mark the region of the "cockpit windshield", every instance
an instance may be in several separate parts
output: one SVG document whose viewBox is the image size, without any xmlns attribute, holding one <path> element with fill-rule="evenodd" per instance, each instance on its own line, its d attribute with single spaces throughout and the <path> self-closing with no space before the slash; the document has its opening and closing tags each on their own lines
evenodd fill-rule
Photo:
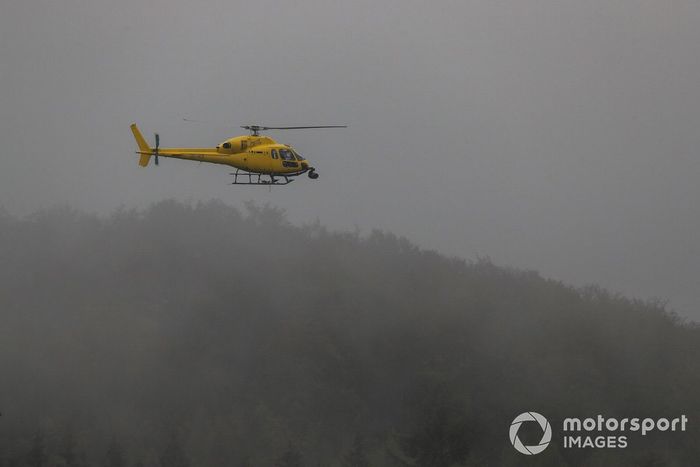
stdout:
<svg viewBox="0 0 700 467">
<path fill-rule="evenodd" d="M 296 157 L 297 160 L 300 161 L 304 160 L 303 156 L 302 156 L 295 150 L 293 151 L 292 151 Z"/>
</svg>

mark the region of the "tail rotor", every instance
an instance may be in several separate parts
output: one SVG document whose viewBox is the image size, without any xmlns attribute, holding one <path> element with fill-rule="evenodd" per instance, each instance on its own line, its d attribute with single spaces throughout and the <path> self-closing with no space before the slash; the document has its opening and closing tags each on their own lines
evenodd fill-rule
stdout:
<svg viewBox="0 0 700 467">
<path fill-rule="evenodd" d="M 159 155 L 158 157 L 159 152 L 159 148 L 160 138 L 158 133 L 155 133 L 155 146 L 153 154 L 155 158 L 154 161 L 156 166 L 160 165 L 159 164 Z"/>
</svg>

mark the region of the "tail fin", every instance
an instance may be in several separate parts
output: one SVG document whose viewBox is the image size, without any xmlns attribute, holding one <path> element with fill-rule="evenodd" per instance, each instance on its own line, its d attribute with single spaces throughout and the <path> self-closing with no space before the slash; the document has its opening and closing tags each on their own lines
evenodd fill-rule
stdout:
<svg viewBox="0 0 700 467">
<path fill-rule="evenodd" d="M 153 151 L 146 141 L 135 123 L 131 123 L 130 127 L 137 143 L 139 147 L 138 153 L 140 154 L 139 165 L 145 168 L 149 163 Z"/>
</svg>

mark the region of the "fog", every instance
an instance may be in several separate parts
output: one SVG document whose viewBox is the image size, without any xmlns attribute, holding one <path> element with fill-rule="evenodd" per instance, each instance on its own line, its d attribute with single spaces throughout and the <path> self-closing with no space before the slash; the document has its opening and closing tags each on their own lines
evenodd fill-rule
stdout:
<svg viewBox="0 0 700 467">
<path fill-rule="evenodd" d="M 236 206 L 249 199 L 284 207 L 297 225 L 317 219 L 332 228 L 387 229 L 445 253 L 470 258 L 489 255 L 496 263 L 537 269 L 545 275 L 579 285 L 595 282 L 632 296 L 661 298 L 687 317 L 700 318 L 698 226 L 700 94 L 698 90 L 700 4 L 692 1 L 447 1 L 436 4 L 415 1 L 299 2 L 54 1 L 4 3 L 0 20 L 0 203 L 11 213 L 23 215 L 56 203 L 107 214 L 119 206 L 142 207 L 160 199 L 200 200 L 219 199 Z M 240 124 L 349 124 L 350 129 L 270 133 L 277 139 L 294 146 L 316 164 L 322 178 L 271 191 L 229 186 L 226 168 L 167 160 L 158 168 L 139 169 L 128 124 L 135 120 L 147 136 L 159 130 L 163 146 L 210 146 L 241 132 Z M 183 117 L 207 121 L 199 124 L 182 122 Z"/>
<path fill-rule="evenodd" d="M 36 0 L 2 3 L 0 23 L 0 467 L 121 467 L 272 466 L 279 467 L 630 466 L 690 465 L 698 459 L 700 275 L 699 214 L 700 3 L 691 1 L 414 1 L 296 2 Z M 157 130 L 163 146 L 212 146 L 243 131 L 239 125 L 348 124 L 346 129 L 271 131 L 268 135 L 299 150 L 318 169 L 318 181 L 303 177 L 286 187 L 233 187 L 228 168 L 162 158 L 160 166 L 139 167 L 129 123 L 136 122 L 150 141 Z M 630 434 L 628 449 L 565 449 L 560 442 L 563 418 L 596 416 L 692 418 L 686 433 Z M 523 457 L 507 441 L 514 415 L 532 410 L 545 414 L 556 436 L 542 456 Z M 539 431 L 522 429 L 525 445 L 541 442 Z"/>
<path fill-rule="evenodd" d="M 176 467 L 217 466 L 248 467 L 462 467 L 511 466 L 580 467 L 593 465 L 624 467 L 693 465 L 700 455 L 698 436 L 700 327 L 683 323 L 659 303 L 625 299 L 595 287 L 575 289 L 532 272 L 499 267 L 486 260 L 467 262 L 429 252 L 389 233 L 333 233 L 317 223 L 301 228 L 290 225 L 279 210 L 252 205 L 239 211 L 220 202 L 186 205 L 167 200 L 140 212 L 123 209 L 108 217 L 89 216 L 66 208 L 51 209 L 23 219 L 0 215 L 0 467 Z M 564 417 L 689 417 L 686 432 L 609 432 L 628 439 L 626 449 L 567 449 L 560 444 Z M 556 434 L 543 455 L 525 457 L 510 446 L 507 433 L 514 416 L 528 409 L 545 414 Z M 535 444 L 543 436 L 530 427 L 519 434 L 525 444 Z"/>
</svg>

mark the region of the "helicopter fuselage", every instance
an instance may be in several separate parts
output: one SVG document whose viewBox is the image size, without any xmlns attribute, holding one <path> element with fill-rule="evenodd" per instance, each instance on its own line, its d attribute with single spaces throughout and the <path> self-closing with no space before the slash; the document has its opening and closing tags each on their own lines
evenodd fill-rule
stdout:
<svg viewBox="0 0 700 467">
<path fill-rule="evenodd" d="M 214 148 L 158 148 L 158 156 L 226 165 L 249 172 L 265 174 L 288 174 L 302 172 L 309 169 L 309 163 L 288 145 L 279 144 L 269 137 L 261 136 L 237 136 L 223 142 Z M 155 150 L 150 152 L 155 156 Z"/>
</svg>

